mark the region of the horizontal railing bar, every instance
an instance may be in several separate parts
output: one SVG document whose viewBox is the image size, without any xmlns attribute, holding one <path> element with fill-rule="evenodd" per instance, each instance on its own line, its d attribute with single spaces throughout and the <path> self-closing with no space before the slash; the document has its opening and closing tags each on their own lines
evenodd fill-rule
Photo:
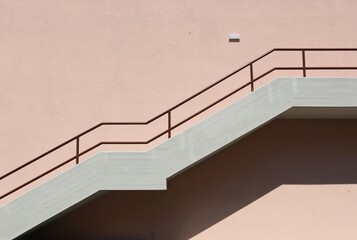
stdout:
<svg viewBox="0 0 357 240">
<path fill-rule="evenodd" d="M 146 122 L 103 122 L 102 125 L 145 125 L 148 123 Z"/>
<path fill-rule="evenodd" d="M 135 145 L 140 144 L 146 144 L 146 142 L 144 141 L 104 141 L 100 143 L 103 145 L 108 145 L 110 144 L 117 145 L 121 144 L 119 145 L 126 145 L 131 144 Z"/>
<path fill-rule="evenodd" d="M 277 69 L 273 68 L 268 71 L 257 77 L 252 80 L 253 83 L 265 76 L 276 70 Z"/>
<path fill-rule="evenodd" d="M 357 67 L 304 67 L 306 68 L 304 69 L 311 70 L 356 70 L 357 68 Z M 274 70 L 303 70 L 304 68 L 302 67 L 275 67 Z"/>
<path fill-rule="evenodd" d="M 83 132 L 79 134 L 72 138 L 73 140 L 86 134 L 96 129 L 101 126 L 106 125 L 145 125 L 148 123 L 146 122 L 103 122 L 101 123 L 100 123 L 91 128 L 90 128 Z"/>
<path fill-rule="evenodd" d="M 277 67 L 273 68 L 267 71 L 259 76 L 255 78 L 254 78 L 252 82 L 255 82 L 265 76 L 271 73 L 276 70 L 301 70 L 304 68 L 302 67 Z M 306 67 L 305 69 L 307 69 Z"/>
<path fill-rule="evenodd" d="M 305 68 L 302 67 L 275 67 L 272 69 L 277 70 L 303 70 Z M 306 70 L 308 68 L 306 67 L 305 67 Z"/>
<path fill-rule="evenodd" d="M 307 70 L 356 70 L 357 68 L 357 67 L 306 67 Z"/>
<path fill-rule="evenodd" d="M 98 143 L 91 147 L 85 150 L 78 154 L 78 158 L 79 157 L 96 148 L 101 145 L 102 145 L 101 141 L 100 143 Z"/>
<path fill-rule="evenodd" d="M 275 67 L 255 78 L 254 78 L 253 82 L 255 82 L 265 76 L 276 70 L 302 70 L 305 68 L 301 67 Z M 306 70 L 357 70 L 357 67 L 305 67 Z"/>
<path fill-rule="evenodd" d="M 302 50 L 309 51 L 357 51 L 357 48 L 275 48 L 274 51 L 304 51 Z"/>
</svg>

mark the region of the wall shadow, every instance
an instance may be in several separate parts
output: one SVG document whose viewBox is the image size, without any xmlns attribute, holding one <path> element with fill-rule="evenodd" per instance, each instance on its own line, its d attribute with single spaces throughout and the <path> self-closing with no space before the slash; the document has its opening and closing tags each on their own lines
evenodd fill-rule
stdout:
<svg viewBox="0 0 357 240">
<path fill-rule="evenodd" d="M 283 184 L 357 184 L 357 148 L 355 144 L 357 133 L 357 120 L 275 120 L 248 136 L 168 181 L 168 191 L 109 191 L 61 216 L 16 239 L 93 239 L 109 240 L 113 239 L 140 240 L 184 240 L 189 239 L 241 209 Z"/>
</svg>

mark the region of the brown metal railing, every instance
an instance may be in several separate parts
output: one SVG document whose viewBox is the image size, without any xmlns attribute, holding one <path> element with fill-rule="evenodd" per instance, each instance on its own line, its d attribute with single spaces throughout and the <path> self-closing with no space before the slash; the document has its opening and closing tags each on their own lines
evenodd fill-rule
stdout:
<svg viewBox="0 0 357 240">
<path fill-rule="evenodd" d="M 186 99 L 160 114 L 145 122 L 103 122 L 94 126 L 46 152 L 28 162 L 1 176 L 0 179 L 1 180 L 11 175 L 28 166 L 51 153 L 61 148 L 70 143 L 75 142 L 76 146 L 76 151 L 74 156 L 67 160 L 19 186 L 8 192 L 0 196 L 0 200 L 4 198 L 61 167 L 75 160 L 76 164 L 79 164 L 79 158 L 83 155 L 102 145 L 117 144 L 148 144 L 162 136 L 167 134 L 168 138 L 171 138 L 173 130 L 200 114 L 250 85 L 251 91 L 254 91 L 254 83 L 260 79 L 277 70 L 301 70 L 304 78 L 307 74 L 307 70 L 357 70 L 357 67 L 306 67 L 306 52 L 334 52 L 341 51 L 356 52 L 357 48 L 277 48 L 268 52 L 210 85 L 190 97 Z M 168 126 L 166 130 L 146 141 L 103 141 L 96 144 L 81 152 L 80 151 L 80 138 L 98 128 L 102 126 L 115 125 L 147 125 L 164 116 L 167 117 Z M 205 92 L 246 68 L 249 68 L 250 80 L 241 86 L 190 116 L 176 124 L 172 126 L 172 112 L 176 109 Z M 254 77 L 254 64 L 274 52 L 301 52 L 301 66 L 295 67 L 275 67 L 256 77 Z"/>
</svg>

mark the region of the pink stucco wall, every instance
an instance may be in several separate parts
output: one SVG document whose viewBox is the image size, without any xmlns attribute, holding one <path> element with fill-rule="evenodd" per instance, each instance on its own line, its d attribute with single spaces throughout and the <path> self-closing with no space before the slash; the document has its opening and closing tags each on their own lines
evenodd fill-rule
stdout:
<svg viewBox="0 0 357 240">
<path fill-rule="evenodd" d="M 289 1 L 278 0 L 266 1 L 220 1 L 216 0 L 200 1 L 176 1 L 156 0 L 152 1 L 114 0 L 100 1 L 88 0 L 42 1 L 0 0 L 0 7 L 0 114 L 0 174 L 5 173 L 97 123 L 105 121 L 144 121 L 168 108 L 242 65 L 275 47 L 356 47 L 357 36 L 354 29 L 357 18 L 355 11 L 357 3 L 349 0 Z M 89 146 L 101 140 L 131 140 L 134 135 L 140 140 L 146 139 L 167 125 L 163 120 L 147 130 L 139 129 L 130 130 L 106 128 L 81 140 L 82 146 Z M 5 191 L 31 177 L 73 155 L 75 150 L 73 144 L 61 152 L 50 156 L 35 166 L 0 183 L 0 190 Z M 246 80 L 246 74 L 172 114 L 174 122 L 206 103 L 208 99 L 216 99 L 224 92 Z M 293 55 L 280 55 L 269 59 L 256 68 L 261 72 L 276 64 L 300 63 L 300 59 Z M 323 57 L 328 63 L 331 58 L 336 65 L 355 58 L 349 55 L 329 55 Z M 226 35 L 235 31 L 241 35 L 241 43 L 229 43 Z M 312 64 L 323 58 L 310 55 L 308 60 Z M 343 76 L 353 76 L 352 72 Z M 116 148 L 104 148 L 111 151 Z"/>
</svg>

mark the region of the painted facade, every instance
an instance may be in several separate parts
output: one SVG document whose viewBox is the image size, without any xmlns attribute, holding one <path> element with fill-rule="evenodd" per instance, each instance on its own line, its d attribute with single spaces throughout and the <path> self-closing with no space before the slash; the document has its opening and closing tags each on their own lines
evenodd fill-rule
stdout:
<svg viewBox="0 0 357 240">
<path fill-rule="evenodd" d="M 0 176 L 80 132 L 103 121 L 145 121 L 195 93 L 206 86 L 273 48 L 356 48 L 357 35 L 353 30 L 357 21 L 355 11 L 357 3 L 349 0 L 287 1 L 276 0 L 270 1 L 132 1 L 17 1 L 1 0 L 0 5 L 0 28 L 4 34 L 0 38 L 0 146 L 2 155 L 0 159 Z M 262 181 L 256 186 L 254 181 L 246 186 L 236 183 L 243 190 L 241 199 L 238 191 L 217 187 L 211 190 L 194 181 L 193 172 L 212 181 L 206 174 L 214 174 L 213 170 L 200 170 L 211 164 L 205 162 L 170 180 L 167 191 L 123 193 L 123 202 L 135 197 L 161 198 L 161 194 L 168 199 L 178 195 L 182 196 L 177 206 L 165 199 L 162 203 L 180 219 L 181 225 L 161 231 L 163 222 L 174 223 L 164 217 L 157 218 L 157 223 L 150 220 L 155 211 L 166 214 L 155 202 L 134 215 L 147 220 L 138 223 L 139 234 L 130 229 L 121 235 L 118 231 L 106 229 L 118 238 L 193 239 L 235 239 L 239 237 L 247 239 L 317 239 L 355 239 L 357 234 L 352 225 L 357 216 L 354 204 L 357 195 L 353 173 L 353 149 L 350 145 L 354 131 L 354 120 L 321 120 L 321 131 L 312 135 L 311 145 L 321 150 L 316 151 L 309 147 L 310 138 L 300 139 L 308 156 L 300 166 L 297 156 L 288 160 L 302 172 L 308 172 L 309 166 L 307 159 L 313 158 L 329 175 L 309 181 L 313 174 L 307 174 L 305 181 L 288 181 L 288 176 L 277 177 L 279 181 L 275 182 L 274 174 L 267 176 L 267 190 L 259 191 L 264 187 Z M 271 152 L 264 148 L 263 140 L 272 145 L 282 139 L 297 145 L 295 123 L 307 136 L 313 121 L 278 120 L 260 130 L 213 157 L 214 159 L 231 151 L 236 156 L 236 151 L 250 139 L 261 142 L 261 146 L 251 152 L 258 152 L 262 148 L 272 154 L 283 154 L 279 151 Z M 103 128 L 80 141 L 84 148 L 103 140 L 138 140 L 147 139 L 167 125 L 164 120 L 147 128 Z M 0 190 L 4 193 L 74 154 L 76 146 L 70 145 L 65 149 L 44 159 L 36 165 L 0 182 Z M 173 121 L 177 122 L 213 101 L 249 79 L 249 70 L 173 113 Z M 64 221 L 76 221 L 86 208 L 95 212 L 95 202 L 110 204 L 120 197 L 121 192 L 105 194 L 91 203 L 48 225 L 48 230 L 40 230 L 32 236 L 49 236 L 59 230 L 76 234 Z M 306 60 L 310 66 L 353 66 L 357 61 L 357 53 L 307 53 Z M 255 74 L 261 74 L 275 66 L 301 65 L 301 53 L 276 53 L 255 66 Z M 102 151 L 147 151 L 165 141 L 164 137 L 147 146 L 103 147 L 82 157 L 81 162 Z M 2 206 L 75 165 L 69 164 L 56 173 L 0 201 Z M 308 71 L 308 77 L 356 77 L 356 71 Z M 277 71 L 261 80 L 257 87 L 278 77 L 301 77 L 301 71 Z M 258 166 L 249 166 L 250 171 L 230 175 L 233 179 L 245 178 L 248 172 L 261 176 L 265 172 Z M 288 150 L 269 166 L 279 168 L 278 162 L 296 153 L 289 145 Z M 239 33 L 242 41 L 233 43 L 228 41 L 228 33 Z M 208 116 L 204 115 L 180 128 L 174 134 L 179 133 Z M 282 125 L 276 137 L 258 136 Z M 187 182 L 177 189 L 188 191 L 181 195 L 179 190 L 170 190 L 170 185 L 180 181 Z M 354 118 L 354 114 L 345 110 L 338 118 Z M 204 200 L 201 215 L 192 209 Z M 337 153 L 349 163 L 345 165 L 337 163 Z M 218 208 L 212 214 L 208 209 L 227 203 L 227 208 Z M 191 212 L 194 221 L 185 220 L 184 212 Z M 183 187 L 190 182 L 196 185 L 191 192 Z M 286 136 L 280 132 L 287 125 L 291 135 Z M 105 217 L 108 213 L 98 208 L 98 216 Z M 333 126 L 337 128 L 328 136 L 323 135 Z M 283 172 L 290 173 L 285 161 L 282 167 Z M 237 205 L 230 200 L 230 194 L 238 201 Z M 174 233 L 175 237 L 169 238 L 165 231 Z M 209 194 L 216 195 L 211 200 L 216 202 L 209 202 Z M 216 110 L 224 108 L 228 103 L 223 103 Z M 321 138 L 326 144 L 319 143 L 315 138 Z M 190 193 L 196 197 L 189 203 Z M 217 200 L 221 190 L 224 198 Z M 87 224 L 82 231 L 90 232 Z M 229 162 L 236 157 L 224 157 Z M 249 89 L 238 96 L 249 94 Z M 113 221 L 122 225 L 121 219 Z M 154 225 L 144 225 L 149 220 Z M 119 206 L 112 211 L 120 212 Z M 255 161 L 262 161 L 267 158 L 263 157 Z M 322 154 L 323 147 L 329 149 Z M 321 163 L 327 157 L 327 164 Z M 131 212 L 127 208 L 126 217 Z M 220 175 L 222 184 L 225 178 Z M 339 171 L 331 171 L 336 167 Z"/>
</svg>

